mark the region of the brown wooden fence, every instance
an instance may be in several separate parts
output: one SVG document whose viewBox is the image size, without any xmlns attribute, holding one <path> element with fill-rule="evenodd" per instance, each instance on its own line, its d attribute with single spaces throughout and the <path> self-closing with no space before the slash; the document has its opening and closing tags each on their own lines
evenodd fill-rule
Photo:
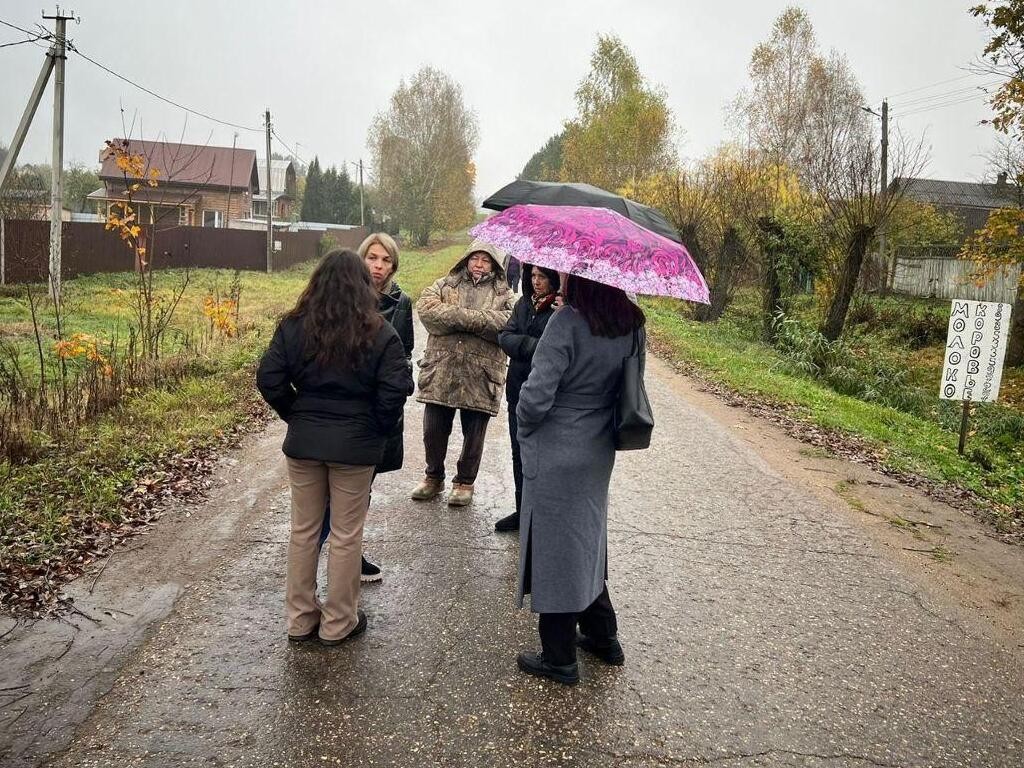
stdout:
<svg viewBox="0 0 1024 768">
<path fill-rule="evenodd" d="M 148 233 L 147 248 L 156 269 L 202 267 L 261 271 L 266 269 L 266 233 L 261 231 L 191 227 L 175 227 Z M 106 230 L 102 223 L 64 222 L 62 232 L 62 278 L 67 279 L 84 274 L 130 271 L 135 268 L 133 254 L 116 233 Z M 45 221 L 23 220 L 6 220 L 2 222 L 3 235 L 0 247 L 0 283 L 45 282 L 48 269 L 49 223 Z M 296 232 L 274 232 L 275 248 L 272 260 L 274 271 L 287 269 L 320 256 L 322 232 L 305 230 Z M 331 230 L 329 238 L 342 247 L 356 248 L 367 233 L 362 227 L 348 230 Z"/>
</svg>

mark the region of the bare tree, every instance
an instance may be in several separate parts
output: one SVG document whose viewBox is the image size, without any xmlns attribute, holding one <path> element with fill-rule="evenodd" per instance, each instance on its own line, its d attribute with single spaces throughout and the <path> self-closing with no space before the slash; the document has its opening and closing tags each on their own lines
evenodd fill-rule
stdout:
<svg viewBox="0 0 1024 768">
<path fill-rule="evenodd" d="M 830 340 L 837 340 L 842 333 L 850 303 L 854 294 L 866 256 L 880 226 L 888 220 L 904 192 L 898 188 L 883 196 L 881 192 L 881 150 L 860 106 L 863 102 L 859 86 L 845 59 L 836 54 L 816 65 L 810 79 L 811 108 L 803 145 L 802 165 L 808 190 L 823 213 L 824 235 L 836 257 L 836 279 L 821 329 L 822 334 Z M 921 141 L 910 141 L 897 134 L 889 145 L 889 167 L 895 179 L 917 175 L 925 163 L 926 155 Z"/>
<path fill-rule="evenodd" d="M 740 93 L 736 101 L 735 108 L 745 143 L 761 156 L 756 166 L 764 177 L 758 188 L 757 207 L 747 211 L 756 220 L 752 231 L 759 258 L 763 299 L 763 334 L 767 342 L 775 339 L 776 315 L 785 310 L 785 297 L 792 289 L 785 278 L 792 272 L 781 262 L 786 258 L 785 229 L 777 214 L 789 177 L 798 172 L 805 157 L 806 135 L 811 109 L 810 81 L 820 60 L 815 34 L 808 15 L 802 9 L 790 6 L 778 16 L 768 39 L 754 48 L 748 69 L 751 81 L 750 88 Z"/>
<path fill-rule="evenodd" d="M 207 160 L 204 151 L 208 145 L 190 145 L 183 142 L 185 127 L 183 123 L 182 134 L 176 143 L 163 142 L 161 156 L 157 158 L 150 154 L 142 154 L 130 138 L 108 141 L 105 156 L 111 157 L 121 171 L 124 186 L 121 202 L 113 203 L 107 218 L 107 229 L 116 229 L 135 257 L 135 289 L 132 294 L 132 309 L 138 329 L 141 351 L 146 358 L 156 361 L 161 355 L 162 343 L 191 280 L 191 271 L 188 264 L 170 293 L 157 292 L 154 283 L 154 272 L 157 266 L 159 234 L 179 226 L 179 207 L 198 200 L 203 188 L 214 176 L 213 159 Z"/>
</svg>

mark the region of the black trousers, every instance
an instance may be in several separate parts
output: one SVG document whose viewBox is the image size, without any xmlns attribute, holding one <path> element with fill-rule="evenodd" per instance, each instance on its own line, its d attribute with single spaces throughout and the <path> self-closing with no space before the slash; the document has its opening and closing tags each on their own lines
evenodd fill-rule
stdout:
<svg viewBox="0 0 1024 768">
<path fill-rule="evenodd" d="M 428 402 L 425 406 L 423 421 L 426 462 L 425 476 L 441 480 L 445 479 L 445 461 L 456 409 Z M 458 408 L 463 436 L 463 448 L 457 464 L 457 472 L 453 483 L 472 485 L 476 479 L 483 453 L 487 427 L 491 416 L 483 412 Z"/>
<path fill-rule="evenodd" d="M 521 512 L 523 480 L 521 451 L 517 436 L 518 424 L 516 413 L 517 402 L 508 402 L 508 421 L 512 455 L 512 464 L 515 488 L 515 508 L 517 514 Z"/>
<path fill-rule="evenodd" d="M 538 628 L 545 660 L 552 664 L 560 666 L 576 663 L 576 631 L 577 625 L 583 634 L 599 642 L 613 638 L 617 635 L 617 619 L 605 584 L 601 593 L 590 606 L 580 613 L 539 613 Z"/>
</svg>

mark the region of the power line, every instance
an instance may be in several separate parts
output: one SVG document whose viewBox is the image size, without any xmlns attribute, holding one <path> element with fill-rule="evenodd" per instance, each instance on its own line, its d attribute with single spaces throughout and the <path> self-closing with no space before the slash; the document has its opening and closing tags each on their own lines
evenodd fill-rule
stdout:
<svg viewBox="0 0 1024 768">
<path fill-rule="evenodd" d="M 937 104 L 924 106 L 905 112 L 899 112 L 897 116 L 903 117 L 944 108 L 951 106 L 973 102 L 977 100 L 977 96 L 973 95 L 969 97 L 963 97 L 946 102 Z"/>
<path fill-rule="evenodd" d="M 906 114 L 913 112 L 927 111 L 931 109 L 939 108 L 955 104 L 966 103 L 983 99 L 987 96 L 987 92 L 980 94 L 972 94 L 960 95 L 933 103 L 929 103 L 914 105 L 906 108 L 906 112 L 900 112 Z"/>
<path fill-rule="evenodd" d="M 69 42 L 67 47 L 84 59 L 111 75 L 156 98 L 180 109 L 213 122 L 237 129 L 260 133 L 264 132 L 264 128 L 257 128 L 219 119 L 208 114 L 186 106 L 169 98 L 163 96 L 100 63 L 83 53 L 76 46 Z"/>
<path fill-rule="evenodd" d="M 242 130 L 262 133 L 264 128 L 257 128 L 219 119 L 209 114 L 189 107 L 164 96 L 138 83 L 106 66 L 82 52 L 72 41 L 67 40 L 67 48 L 100 69 L 130 85 L 158 99 L 187 112 L 219 124 Z M 13 45 L 36 41 L 43 38 L 52 39 L 50 34 L 37 34 L 4 20 L 0 19 L 1 24 L 33 36 L 32 40 L 19 41 L 0 46 L 0 48 Z"/>
<path fill-rule="evenodd" d="M 913 88 L 892 94 L 888 98 L 892 98 L 929 89 L 937 86 L 959 81 L 973 77 L 981 76 L 986 73 L 970 73 L 957 77 L 935 82 L 930 84 Z"/>
<path fill-rule="evenodd" d="M 988 89 L 1000 85 L 1001 81 L 993 81 L 982 84 L 970 86 L 915 99 L 898 102 L 901 106 L 905 107 L 917 105 L 923 105 L 931 102 L 944 101 L 948 99 L 973 94 L 977 91 L 981 91 L 987 93 Z"/>
<path fill-rule="evenodd" d="M 7 21 L 0 19 L 0 24 L 11 28 L 29 35 L 37 35 L 37 33 L 31 31 Z"/>
<path fill-rule="evenodd" d="M 32 31 L 19 26 L 7 21 L 0 19 L 0 24 L 30 36 L 30 39 L 6 43 L 1 45 L 0 48 L 10 47 L 26 43 L 30 43 L 47 51 L 47 46 L 39 44 L 38 40 L 54 41 L 54 36 L 47 28 L 37 25 L 39 31 Z"/>
<path fill-rule="evenodd" d="M 274 138 L 293 156 L 298 159 L 301 164 L 306 165 L 305 161 L 277 134 L 276 130 L 272 126 L 271 131 Z"/>
<path fill-rule="evenodd" d="M 30 43 L 34 43 L 41 39 L 53 39 L 43 35 L 38 35 L 28 39 L 21 40 L 0 44 L 0 49 Z"/>
</svg>

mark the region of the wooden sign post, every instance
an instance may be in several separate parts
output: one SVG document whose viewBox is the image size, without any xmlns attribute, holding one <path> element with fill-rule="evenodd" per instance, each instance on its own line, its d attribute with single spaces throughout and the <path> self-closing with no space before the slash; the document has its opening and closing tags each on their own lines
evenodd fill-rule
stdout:
<svg viewBox="0 0 1024 768">
<path fill-rule="evenodd" d="M 995 402 L 998 396 L 1007 341 L 1009 333 L 1011 305 L 1003 303 L 954 300 L 952 302 L 940 389 L 940 399 L 964 401 L 958 450 L 962 456 L 965 448 L 972 402 Z"/>
</svg>

